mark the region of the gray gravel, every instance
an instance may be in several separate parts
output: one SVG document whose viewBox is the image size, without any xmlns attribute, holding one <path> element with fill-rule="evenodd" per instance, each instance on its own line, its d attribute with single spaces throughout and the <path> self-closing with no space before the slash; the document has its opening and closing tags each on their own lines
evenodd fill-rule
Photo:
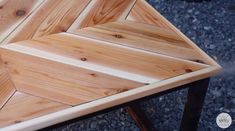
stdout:
<svg viewBox="0 0 235 131">
<path fill-rule="evenodd" d="M 200 121 L 199 127 L 199 131 L 218 131 L 222 130 L 216 124 L 215 120 L 217 115 L 222 112 L 226 112 L 230 114 L 234 120 L 235 120 L 235 34 L 235 0 L 211 0 L 210 2 L 194 3 L 189 3 L 179 0 L 149 0 L 149 3 L 152 5 L 184 33 L 196 43 L 207 53 L 216 60 L 224 67 L 225 71 L 219 75 L 212 78 Z M 154 126 L 161 131 L 168 131 L 178 130 L 184 105 L 187 90 L 184 90 L 173 93 L 141 103 L 141 108 L 155 125 Z M 113 130 L 138 131 L 139 129 L 125 111 L 123 108 L 109 113 L 93 117 L 85 120 L 72 123 L 71 124 L 53 129 L 54 130 L 58 130 L 65 131 L 70 130 L 93 131 L 106 130 L 108 131 Z M 232 122 L 234 123 L 226 131 L 235 131 L 235 121 Z"/>
</svg>

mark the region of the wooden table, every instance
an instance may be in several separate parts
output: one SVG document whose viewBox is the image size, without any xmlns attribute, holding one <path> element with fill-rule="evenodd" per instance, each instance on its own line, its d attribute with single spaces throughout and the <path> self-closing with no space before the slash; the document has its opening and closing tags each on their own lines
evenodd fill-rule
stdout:
<svg viewBox="0 0 235 131">
<path fill-rule="evenodd" d="M 184 88 L 189 88 L 187 100 L 181 124 L 181 130 L 196 130 L 205 95 L 208 87 L 209 77 L 220 71 L 221 67 L 212 59 L 176 28 L 155 10 L 145 0 L 2 0 L 0 3 L 0 53 L 1 57 L 0 64 L 0 126 L 4 130 L 32 130 L 39 129 L 76 118 L 83 118 L 112 109 L 126 106 L 130 114 L 143 130 L 155 130 L 145 117 L 141 111 L 137 109 L 137 102 L 143 99 L 167 93 Z"/>
</svg>

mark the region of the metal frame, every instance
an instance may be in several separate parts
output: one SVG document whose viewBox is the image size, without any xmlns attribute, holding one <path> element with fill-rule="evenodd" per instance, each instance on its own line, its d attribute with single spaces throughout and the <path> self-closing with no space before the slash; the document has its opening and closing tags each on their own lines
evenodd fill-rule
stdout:
<svg viewBox="0 0 235 131">
<path fill-rule="evenodd" d="M 48 130 L 63 126 L 68 124 L 71 123 L 89 118 L 98 115 L 112 111 L 121 108 L 127 108 L 127 110 L 130 115 L 142 131 L 155 131 L 157 130 L 144 114 L 140 109 L 135 107 L 138 107 L 138 103 L 143 101 L 157 97 L 176 91 L 183 89 L 188 88 L 187 100 L 186 101 L 183 116 L 181 121 L 180 130 L 181 131 L 196 131 L 200 118 L 200 116 L 207 91 L 209 84 L 210 78 L 207 78 L 181 86 L 165 91 L 136 100 L 126 103 L 119 105 L 103 110 L 93 113 L 74 119 L 61 123 L 45 128 L 41 129 L 40 131 Z"/>
</svg>

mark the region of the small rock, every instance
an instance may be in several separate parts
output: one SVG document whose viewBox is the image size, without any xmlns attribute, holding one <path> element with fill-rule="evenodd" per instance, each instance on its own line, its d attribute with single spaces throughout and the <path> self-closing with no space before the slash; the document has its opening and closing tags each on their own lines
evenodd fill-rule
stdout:
<svg viewBox="0 0 235 131">
<path fill-rule="evenodd" d="M 162 101 L 164 98 L 163 97 L 159 97 L 159 101 Z"/>
<path fill-rule="evenodd" d="M 123 125 L 125 125 L 125 123 L 123 122 L 120 123 Z"/>
<path fill-rule="evenodd" d="M 199 11 L 194 11 L 196 12 L 193 14 L 197 15 L 201 13 Z"/>
<path fill-rule="evenodd" d="M 204 26 L 203 29 L 208 31 L 209 30 L 212 28 L 209 26 Z"/>
<path fill-rule="evenodd" d="M 209 47 L 209 49 L 215 49 L 217 47 L 213 44 L 210 44 Z"/>
<path fill-rule="evenodd" d="M 216 97 L 220 97 L 222 94 L 222 92 L 217 90 L 214 90 L 210 92 Z"/>
<path fill-rule="evenodd" d="M 193 12 L 193 9 L 190 9 L 186 12 L 191 13 Z"/>
<path fill-rule="evenodd" d="M 97 125 L 97 122 L 91 122 L 90 127 L 93 129 L 95 129 Z"/>
<path fill-rule="evenodd" d="M 165 108 L 165 112 L 169 112 L 171 110 L 169 108 Z"/>
<path fill-rule="evenodd" d="M 230 113 L 230 111 L 231 110 L 227 109 L 222 110 L 227 113 Z"/>
</svg>

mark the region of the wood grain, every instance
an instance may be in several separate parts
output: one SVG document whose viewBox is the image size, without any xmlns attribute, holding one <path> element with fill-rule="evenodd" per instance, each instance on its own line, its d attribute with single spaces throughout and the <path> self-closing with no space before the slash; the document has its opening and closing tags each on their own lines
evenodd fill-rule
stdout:
<svg viewBox="0 0 235 131">
<path fill-rule="evenodd" d="M 87 5 L 90 1 L 91 0 L 48 0 L 42 5 L 27 19 L 3 42 L 4 44 L 11 43 L 24 40 L 31 39 L 35 37 L 40 37 L 45 35 L 67 31 L 68 29 L 83 10 Z"/>
<path fill-rule="evenodd" d="M 0 103 L 0 127 L 10 126 L 0 130 L 33 130 L 98 111 L 104 109 L 127 102 L 150 95 L 171 89 L 185 84 L 211 76 L 220 71 L 221 67 L 195 44 L 177 29 L 159 13 L 144 0 L 26 0 L 0 0 Z"/>
<path fill-rule="evenodd" d="M 0 127 L 2 127 L 13 124 L 19 123 L 23 121 L 31 119 L 54 112 L 65 109 L 70 107 L 70 106 L 55 102 L 54 102 L 50 100 L 38 97 L 33 96 L 28 94 L 18 92 L 14 94 L 14 95 L 4 107 L 1 111 L 0 109 Z"/>
<path fill-rule="evenodd" d="M 133 89 L 133 90 L 117 94 L 107 97 L 90 102 L 61 111 L 38 118 L 23 122 L 20 124 L 13 125 L 10 127 L 4 128 L 4 130 L 15 130 L 19 129 L 24 130 L 35 130 L 52 125 L 59 123 L 79 117 L 81 117 L 88 114 L 106 109 L 118 105 L 135 100 L 139 99 L 140 98 L 171 89 L 172 89 L 179 86 L 187 84 L 191 82 L 199 80 L 205 78 L 207 78 L 218 73 L 221 69 L 222 68 L 215 66 L 211 66 L 213 67 L 203 69 L 201 70 L 186 74 L 185 74 L 171 78 L 161 81 L 145 86 Z"/>
<path fill-rule="evenodd" d="M 202 62 L 209 65 L 214 65 L 220 67 L 215 61 L 202 50 L 191 40 L 178 29 L 170 22 L 156 10 L 147 3 L 146 0 L 138 0 L 135 5 L 130 14 L 127 18 L 128 21 L 132 21 L 140 23 L 144 23 L 153 25 L 164 28 L 170 30 L 171 30 L 177 34 L 178 36 L 178 38 L 180 38 L 183 40 L 196 51 L 204 58 L 203 61 L 197 60 L 195 60 L 201 63 Z"/>
<path fill-rule="evenodd" d="M 169 27 L 159 16 L 156 12 L 154 8 L 149 5 L 145 0 L 137 0 L 136 4 L 135 5 L 131 11 L 127 18 L 127 20 L 132 21 L 143 23 L 154 25 L 160 27 L 171 30 L 173 29 Z"/>
<path fill-rule="evenodd" d="M 196 63 L 174 58 L 161 55 L 149 52 L 127 47 L 123 46 L 118 46 L 114 44 L 104 42 L 77 36 L 78 35 L 72 35 L 65 33 L 60 34 L 52 35 L 35 39 L 31 41 L 19 42 L 11 46 L 13 47 L 18 45 L 22 45 L 35 48 L 41 50 L 65 56 L 73 59 L 82 61 L 82 58 L 86 58 L 84 62 L 93 65 L 98 65 L 103 66 L 107 68 L 115 69 L 152 78 L 156 81 L 168 78 L 182 74 L 186 73 L 190 70 L 193 71 L 201 69 L 207 67 L 206 65 Z M 111 72 L 112 75 L 115 75 L 115 72 Z M 103 73 L 107 73 L 107 71 Z M 174 63 L 174 65 L 171 64 Z"/>
<path fill-rule="evenodd" d="M 154 26 L 139 23 L 127 22 L 111 22 L 113 23 L 109 23 L 85 28 L 71 32 L 71 33 L 88 37 L 113 43 L 122 45 L 135 48 L 153 52 L 170 56 L 184 59 L 192 61 L 199 61 L 201 62 L 206 61 L 203 56 L 193 49 L 185 42 L 183 40 L 177 39 L 177 35 L 173 32 L 172 31 Z"/>
<path fill-rule="evenodd" d="M 136 82 L 115 77 L 94 71 L 88 70 L 57 62 L 45 59 L 12 51 L 5 50 L 1 50 L 3 60 L 5 64 L 9 70 L 12 80 L 16 86 L 17 90 L 29 93 L 34 95 L 39 96 L 63 103 L 71 105 L 75 105 L 79 104 L 100 98 L 132 89 L 140 86 L 144 84 Z"/>
<path fill-rule="evenodd" d="M 14 93 L 16 89 L 15 90 L 14 84 L 13 84 L 7 71 L 3 64 L 2 60 L 0 60 L 0 109 L 2 108 L 9 99 Z"/>
<path fill-rule="evenodd" d="M 0 39 L 0 43 L 18 26 L 41 4 L 45 0 L 3 0 L 1 1 L 0 2 Z"/>
<path fill-rule="evenodd" d="M 103 24 L 109 22 L 117 21 L 121 20 L 125 20 L 127 16 L 132 8 L 136 0 L 93 0 L 87 7 L 74 23 L 69 30 L 81 29 L 82 28 L 92 26 L 99 24 Z"/>
</svg>

